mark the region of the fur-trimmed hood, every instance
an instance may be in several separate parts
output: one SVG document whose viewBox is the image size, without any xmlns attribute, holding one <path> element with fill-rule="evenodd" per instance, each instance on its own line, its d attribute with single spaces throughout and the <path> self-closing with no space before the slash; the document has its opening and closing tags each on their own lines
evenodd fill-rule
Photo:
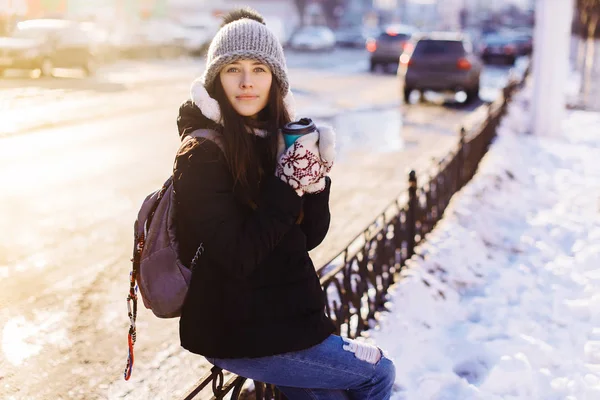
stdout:
<svg viewBox="0 0 600 400">
<path fill-rule="evenodd" d="M 192 100 L 188 100 L 180 105 L 177 120 L 178 132 L 181 140 L 183 140 L 185 136 L 198 129 L 211 129 L 215 130 L 218 128 L 218 124 L 206 117 L 200 109 L 196 106 Z"/>
</svg>

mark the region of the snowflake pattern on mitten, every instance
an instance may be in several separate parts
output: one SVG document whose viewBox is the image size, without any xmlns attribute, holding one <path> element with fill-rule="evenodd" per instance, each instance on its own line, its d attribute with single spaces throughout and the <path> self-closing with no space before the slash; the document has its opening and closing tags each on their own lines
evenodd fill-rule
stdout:
<svg viewBox="0 0 600 400">
<path fill-rule="evenodd" d="M 335 156 L 335 138 L 336 140 L 335 132 L 332 127 L 326 126 L 321 126 L 318 128 L 319 134 L 319 140 L 318 144 L 319 154 L 322 170 L 322 175 L 320 179 L 314 183 L 305 187 L 304 192 L 306 194 L 315 194 L 320 193 L 326 189 L 326 183 L 325 176 L 328 176 L 334 164 Z"/>
<path fill-rule="evenodd" d="M 276 169 L 276 174 L 281 180 L 285 182 L 293 188 L 299 196 L 303 195 L 305 187 L 318 181 L 322 176 L 322 163 L 319 155 L 307 149 L 301 142 L 297 141 L 282 155 Z"/>
</svg>

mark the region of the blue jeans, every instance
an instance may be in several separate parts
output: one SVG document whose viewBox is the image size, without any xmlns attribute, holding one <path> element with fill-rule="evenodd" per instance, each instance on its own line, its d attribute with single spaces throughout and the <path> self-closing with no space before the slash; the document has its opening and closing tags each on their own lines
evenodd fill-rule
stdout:
<svg viewBox="0 0 600 400">
<path fill-rule="evenodd" d="M 319 344 L 304 350 L 257 358 L 224 359 L 206 358 L 210 363 L 230 372 L 257 381 L 273 384 L 290 400 L 310 399 L 315 400 L 334 399 L 389 400 L 395 377 L 394 363 L 381 352 L 381 358 L 374 364 L 358 359 L 353 352 L 343 349 L 344 342 L 340 336 L 332 335 Z"/>
</svg>

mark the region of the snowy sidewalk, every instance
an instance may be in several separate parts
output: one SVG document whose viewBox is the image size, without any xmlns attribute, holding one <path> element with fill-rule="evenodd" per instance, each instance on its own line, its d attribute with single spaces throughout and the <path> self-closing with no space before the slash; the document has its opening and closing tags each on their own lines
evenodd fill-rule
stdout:
<svg viewBox="0 0 600 400">
<path fill-rule="evenodd" d="M 522 131 L 529 121 L 528 104 L 531 90 L 527 88 L 516 96 L 499 131 L 499 136 L 484 159 L 474 179 L 454 197 L 442 220 L 419 250 L 420 254 L 403 273 L 404 277 L 390 293 L 392 312 L 384 315 L 380 326 L 369 335 L 394 359 L 397 370 L 394 400 L 559 400 L 600 400 L 600 114 L 582 111 L 569 112 L 561 138 L 541 138 L 524 135 Z"/>
</svg>

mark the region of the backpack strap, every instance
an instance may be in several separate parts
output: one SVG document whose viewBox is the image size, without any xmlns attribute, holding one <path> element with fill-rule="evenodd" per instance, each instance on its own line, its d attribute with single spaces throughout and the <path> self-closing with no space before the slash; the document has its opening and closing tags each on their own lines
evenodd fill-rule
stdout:
<svg viewBox="0 0 600 400">
<path fill-rule="evenodd" d="M 213 142 L 218 145 L 220 149 L 224 152 L 224 147 L 223 143 L 221 139 L 221 134 L 215 130 L 209 129 L 197 129 L 184 137 L 182 141 L 182 145 L 192 138 L 204 138 Z"/>
<path fill-rule="evenodd" d="M 223 153 L 225 152 L 223 143 L 221 139 L 221 134 L 215 130 L 207 129 L 198 129 L 185 135 L 182 140 L 179 148 L 176 155 L 178 155 L 183 147 L 187 142 L 193 138 L 204 138 L 213 142 L 218 146 Z M 173 168 L 173 172 L 176 168 L 177 156 L 174 161 Z"/>
</svg>

